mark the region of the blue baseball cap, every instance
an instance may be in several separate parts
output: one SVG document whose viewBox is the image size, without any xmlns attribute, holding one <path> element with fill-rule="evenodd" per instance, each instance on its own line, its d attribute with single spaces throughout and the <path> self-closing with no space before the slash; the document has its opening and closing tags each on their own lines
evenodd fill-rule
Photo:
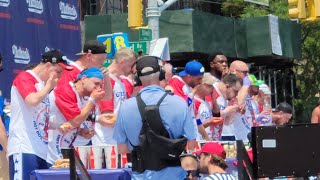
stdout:
<svg viewBox="0 0 320 180">
<path fill-rule="evenodd" d="M 203 76 L 203 75 L 205 71 L 205 70 L 201 63 L 197 61 L 189 61 L 185 66 L 184 70 L 179 73 L 179 76 L 188 76 L 186 75 L 195 76 Z"/>
<path fill-rule="evenodd" d="M 100 69 L 96 68 L 90 68 L 83 70 L 77 77 L 77 79 L 81 79 L 84 75 L 85 76 L 88 78 L 94 77 L 96 78 L 103 79 L 103 74 Z"/>
</svg>

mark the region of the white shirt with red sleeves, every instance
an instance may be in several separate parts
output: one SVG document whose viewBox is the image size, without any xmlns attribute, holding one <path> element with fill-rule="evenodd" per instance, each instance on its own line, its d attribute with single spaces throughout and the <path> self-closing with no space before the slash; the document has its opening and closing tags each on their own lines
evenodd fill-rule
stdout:
<svg viewBox="0 0 320 180">
<path fill-rule="evenodd" d="M 59 129 L 60 125 L 64 123 L 73 119 L 81 113 L 81 110 L 87 101 L 85 98 L 80 97 L 75 88 L 73 82 L 69 82 L 69 84 L 62 90 L 58 90 L 51 92 L 49 96 L 51 104 L 50 109 L 51 115 L 50 113 L 49 134 L 49 142 L 48 149 L 47 162 L 52 164 L 56 159 L 62 159 L 61 148 L 69 147 L 72 142 L 74 146 L 75 145 L 85 145 L 89 143 L 90 139 L 86 139 L 80 136 L 76 136 L 78 129 L 77 127 L 64 135 L 60 133 Z M 81 126 L 83 128 L 89 128 L 94 129 L 94 123 L 88 121 L 84 121 Z M 92 109 L 93 113 L 95 113 L 98 111 L 96 109 Z"/>
<path fill-rule="evenodd" d="M 185 100 L 188 105 L 189 109 L 189 111 L 193 120 L 194 126 L 197 132 L 198 132 L 198 130 L 196 120 L 194 98 L 192 94 L 192 88 L 186 84 L 180 76 L 175 75 L 170 79 L 169 83 L 169 87 L 170 86 L 173 88 L 173 92 L 174 94 L 179 96 Z M 198 140 L 199 138 L 199 133 L 197 138 Z"/>
<path fill-rule="evenodd" d="M 121 77 L 121 81 L 122 81 L 125 87 L 126 91 L 127 98 L 130 98 L 132 95 L 134 88 L 134 84 L 133 80 L 128 77 L 123 75 L 124 76 L 119 76 Z"/>
<path fill-rule="evenodd" d="M 179 96 L 183 98 L 186 101 L 188 101 L 188 97 L 191 97 L 192 89 L 191 87 L 186 84 L 180 76 L 175 75 L 170 79 L 169 83 L 169 87 L 170 86 L 173 88 L 174 94 Z M 189 103 L 188 104 L 189 106 Z"/>
<path fill-rule="evenodd" d="M 63 88 L 68 85 L 71 80 L 72 82 L 76 80 L 78 75 L 83 71 L 83 68 L 79 66 L 79 65 L 74 62 L 71 62 L 70 65 L 71 66 L 73 67 L 73 70 L 69 71 L 70 70 L 63 70 L 62 74 L 61 75 L 61 76 L 58 81 L 57 86 L 55 89 Z"/>
<path fill-rule="evenodd" d="M 110 111 L 114 113 L 115 114 L 117 114 L 121 105 L 123 101 L 127 99 L 126 89 L 124 83 L 124 82 L 121 78 L 119 79 L 113 75 L 109 74 L 112 87 L 113 91 L 113 95 L 111 100 L 103 101 L 99 103 L 99 107 L 101 112 L 106 111 Z M 94 145 L 115 144 L 116 144 L 116 142 L 113 138 L 113 132 L 114 128 L 104 127 L 99 124 L 98 123 L 95 127 L 95 131 L 96 135 L 92 138 L 92 144 Z"/>
<path fill-rule="evenodd" d="M 202 123 L 204 123 L 211 119 L 213 117 L 210 103 L 206 100 L 201 99 L 197 97 L 194 97 L 195 110 L 196 118 L 197 120 L 201 120 Z M 214 140 L 212 138 L 214 131 L 214 128 L 209 127 L 205 128 L 206 133 L 207 133 L 210 140 Z M 199 140 L 205 140 L 199 133 L 198 131 L 198 136 Z M 211 130 L 212 129 L 213 131 L 213 132 Z"/>
<path fill-rule="evenodd" d="M 228 105 L 228 100 L 226 100 L 222 93 L 220 91 L 217 86 L 219 84 L 217 83 L 216 83 L 212 86 L 214 87 L 214 91 L 216 95 L 216 101 L 219 107 L 220 111 L 224 110 Z M 216 126 L 216 131 L 219 132 L 215 135 L 215 139 L 216 139 L 220 140 L 222 135 L 229 135 L 230 130 L 232 133 L 233 129 L 233 126 L 231 125 L 226 126 L 228 125 L 223 124 L 223 125 Z M 224 122 L 226 117 L 225 115 L 221 117 L 223 118 L 223 120 Z"/>
<path fill-rule="evenodd" d="M 28 70 L 18 74 L 13 83 L 11 90 L 11 108 L 12 113 L 11 116 L 11 120 L 9 128 L 10 134 L 8 142 L 8 156 L 12 155 L 16 153 L 24 153 L 33 154 L 45 160 L 47 153 L 48 136 L 49 110 L 49 101 L 48 97 L 38 104 L 34 106 L 26 105 L 25 98 L 32 93 L 35 93 L 39 91 L 44 88 L 45 84 L 32 70 Z"/>
</svg>

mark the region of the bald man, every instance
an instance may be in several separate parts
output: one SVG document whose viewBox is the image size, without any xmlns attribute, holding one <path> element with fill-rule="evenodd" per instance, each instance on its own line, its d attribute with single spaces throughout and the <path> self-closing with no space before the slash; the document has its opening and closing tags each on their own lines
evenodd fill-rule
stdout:
<svg viewBox="0 0 320 180">
<path fill-rule="evenodd" d="M 249 71 L 249 69 L 246 63 L 242 61 L 238 60 L 233 61 L 230 65 L 230 72 L 237 75 L 240 79 L 244 79 L 244 77 L 248 75 Z"/>
</svg>

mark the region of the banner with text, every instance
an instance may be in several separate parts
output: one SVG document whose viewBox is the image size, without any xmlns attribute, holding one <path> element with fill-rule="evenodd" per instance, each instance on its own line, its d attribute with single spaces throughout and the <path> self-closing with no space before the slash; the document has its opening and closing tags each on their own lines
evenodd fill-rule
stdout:
<svg viewBox="0 0 320 180">
<path fill-rule="evenodd" d="M 21 1 L 5 0 L 0 0 L 0 52 L 3 58 L 3 65 L 4 71 L 0 73 L 0 88 L 5 98 L 10 98 L 10 90 L 13 79 L 17 73 L 24 69 L 29 65 L 39 63 L 41 59 L 41 54 L 51 49 L 60 49 L 70 60 L 75 60 L 75 54 L 81 51 L 80 18 L 78 2 L 77 0 L 59 0 L 55 1 L 37 0 L 25 0 Z"/>
</svg>

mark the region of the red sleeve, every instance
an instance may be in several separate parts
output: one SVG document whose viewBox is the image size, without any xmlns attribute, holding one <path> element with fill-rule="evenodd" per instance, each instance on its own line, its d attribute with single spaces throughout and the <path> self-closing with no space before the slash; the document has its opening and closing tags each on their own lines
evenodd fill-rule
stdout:
<svg viewBox="0 0 320 180">
<path fill-rule="evenodd" d="M 58 81 L 57 86 L 57 87 L 61 87 L 63 88 L 68 85 L 70 81 L 75 81 L 77 79 L 78 73 L 79 75 L 81 71 L 78 68 L 74 66 L 72 66 L 73 68 L 74 69 L 70 71 L 64 70 L 61 75 L 61 76 Z"/>
<path fill-rule="evenodd" d="M 15 78 L 13 82 L 13 87 L 14 85 L 24 100 L 29 94 L 34 93 L 38 92 L 37 91 L 35 84 L 39 82 L 30 74 L 24 71 L 24 72 L 19 73 L 17 77 Z"/>
<path fill-rule="evenodd" d="M 201 102 L 195 99 L 194 101 L 195 107 L 195 117 L 199 116 L 198 115 L 199 108 L 201 104 Z"/>
<path fill-rule="evenodd" d="M 67 87 L 62 90 L 58 90 L 54 91 L 55 95 L 55 102 L 57 107 L 66 119 L 68 121 L 72 120 L 73 119 L 81 113 L 81 110 L 78 105 L 76 96 L 70 86 L 65 86 Z"/>
<path fill-rule="evenodd" d="M 209 102 L 211 105 L 212 103 L 212 96 L 205 96 L 205 100 Z"/>
<path fill-rule="evenodd" d="M 176 78 L 172 78 L 171 80 L 170 78 L 169 85 L 170 86 L 172 87 L 174 92 L 173 92 L 174 94 L 179 96 L 183 98 L 186 102 L 188 98 L 188 97 L 183 91 L 182 89 L 184 85 L 180 80 Z"/>
<path fill-rule="evenodd" d="M 124 78 L 122 78 L 121 81 L 122 81 L 124 85 L 126 90 L 126 94 L 127 98 L 130 98 L 134 89 L 134 85 L 133 87 L 132 83 L 130 83 L 128 79 Z"/>
<path fill-rule="evenodd" d="M 114 96 L 113 91 L 115 83 L 115 82 L 111 77 L 110 80 L 112 88 L 112 99 L 110 100 L 102 101 L 101 100 L 98 104 L 101 112 L 106 111 L 113 111 L 114 109 Z"/>
<path fill-rule="evenodd" d="M 263 110 L 263 105 L 259 104 L 258 103 L 258 107 L 260 114 Z"/>
</svg>

